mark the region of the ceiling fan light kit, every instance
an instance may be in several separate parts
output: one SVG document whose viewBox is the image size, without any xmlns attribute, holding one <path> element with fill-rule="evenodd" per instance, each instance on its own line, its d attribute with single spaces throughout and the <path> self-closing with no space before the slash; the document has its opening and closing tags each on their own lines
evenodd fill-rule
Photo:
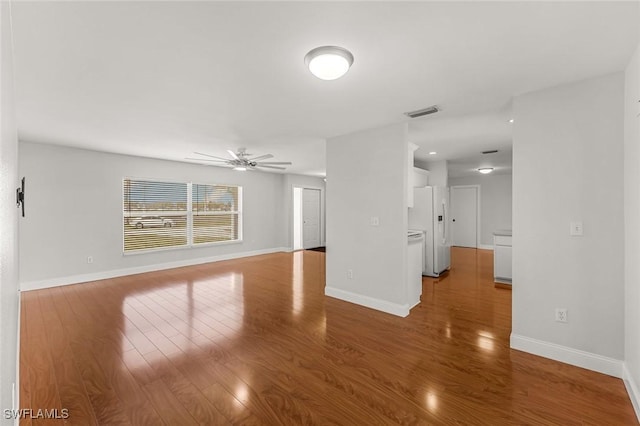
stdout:
<svg viewBox="0 0 640 426">
<path fill-rule="evenodd" d="M 354 59 L 353 55 L 347 50 L 341 47 L 335 46 L 322 46 L 311 50 L 305 57 L 305 63 L 313 75 L 322 80 L 334 80 L 340 78 L 349 70 L 353 63 Z"/>
</svg>

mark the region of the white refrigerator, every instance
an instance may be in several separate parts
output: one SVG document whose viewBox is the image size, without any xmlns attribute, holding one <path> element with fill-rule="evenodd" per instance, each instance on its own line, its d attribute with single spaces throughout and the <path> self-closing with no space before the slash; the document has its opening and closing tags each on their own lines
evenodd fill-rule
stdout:
<svg viewBox="0 0 640 426">
<path fill-rule="evenodd" d="M 410 230 L 424 231 L 425 235 L 423 251 L 424 255 L 423 270 L 423 275 L 437 277 L 450 268 L 449 213 L 449 187 L 428 186 L 426 187 L 414 188 L 414 207 L 408 209 L 408 221 Z"/>
</svg>

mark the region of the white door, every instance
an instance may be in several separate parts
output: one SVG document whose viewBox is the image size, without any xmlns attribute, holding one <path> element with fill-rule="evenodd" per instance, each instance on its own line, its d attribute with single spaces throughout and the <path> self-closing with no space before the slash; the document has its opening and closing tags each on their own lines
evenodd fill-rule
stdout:
<svg viewBox="0 0 640 426">
<path fill-rule="evenodd" d="M 477 248 L 477 222 L 478 188 L 471 186 L 463 186 L 459 187 L 453 186 L 451 189 L 451 221 L 452 231 L 451 235 L 452 241 L 452 245 L 456 246 Z"/>
<path fill-rule="evenodd" d="M 318 247 L 321 245 L 320 212 L 320 195 L 321 191 L 317 189 L 312 189 L 304 188 L 302 197 L 303 201 L 302 205 L 303 231 L 303 247 L 305 249 Z"/>
</svg>

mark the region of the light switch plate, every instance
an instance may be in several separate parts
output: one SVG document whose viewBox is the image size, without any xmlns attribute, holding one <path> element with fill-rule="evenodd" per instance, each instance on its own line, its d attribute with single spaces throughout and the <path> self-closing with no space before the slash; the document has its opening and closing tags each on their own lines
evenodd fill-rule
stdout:
<svg viewBox="0 0 640 426">
<path fill-rule="evenodd" d="M 583 223 L 579 221 L 575 221 L 577 222 L 570 222 L 570 235 L 573 236 L 583 236 Z"/>
<path fill-rule="evenodd" d="M 379 217 L 371 217 L 370 222 L 372 227 L 373 226 L 379 226 Z"/>
</svg>

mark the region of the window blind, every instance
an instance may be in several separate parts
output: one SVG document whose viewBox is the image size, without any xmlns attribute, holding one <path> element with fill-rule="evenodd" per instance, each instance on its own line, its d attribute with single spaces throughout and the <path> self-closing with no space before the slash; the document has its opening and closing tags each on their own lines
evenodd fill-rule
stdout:
<svg viewBox="0 0 640 426">
<path fill-rule="evenodd" d="M 238 240 L 242 238 L 241 220 L 242 188 L 238 186 L 227 185 L 179 183 L 127 178 L 123 180 L 123 218 L 124 252 L 131 252 Z"/>
<path fill-rule="evenodd" d="M 237 186 L 197 184 L 192 184 L 192 190 L 193 244 L 199 244 L 223 241 L 232 241 L 241 239 L 240 219 L 241 209 L 240 205 L 241 195 L 241 188 Z"/>
<path fill-rule="evenodd" d="M 188 218 L 188 185 L 184 183 L 124 179 L 123 183 L 124 237 L 124 252 L 172 247 L 184 246 L 188 244 L 187 226 Z"/>
</svg>

